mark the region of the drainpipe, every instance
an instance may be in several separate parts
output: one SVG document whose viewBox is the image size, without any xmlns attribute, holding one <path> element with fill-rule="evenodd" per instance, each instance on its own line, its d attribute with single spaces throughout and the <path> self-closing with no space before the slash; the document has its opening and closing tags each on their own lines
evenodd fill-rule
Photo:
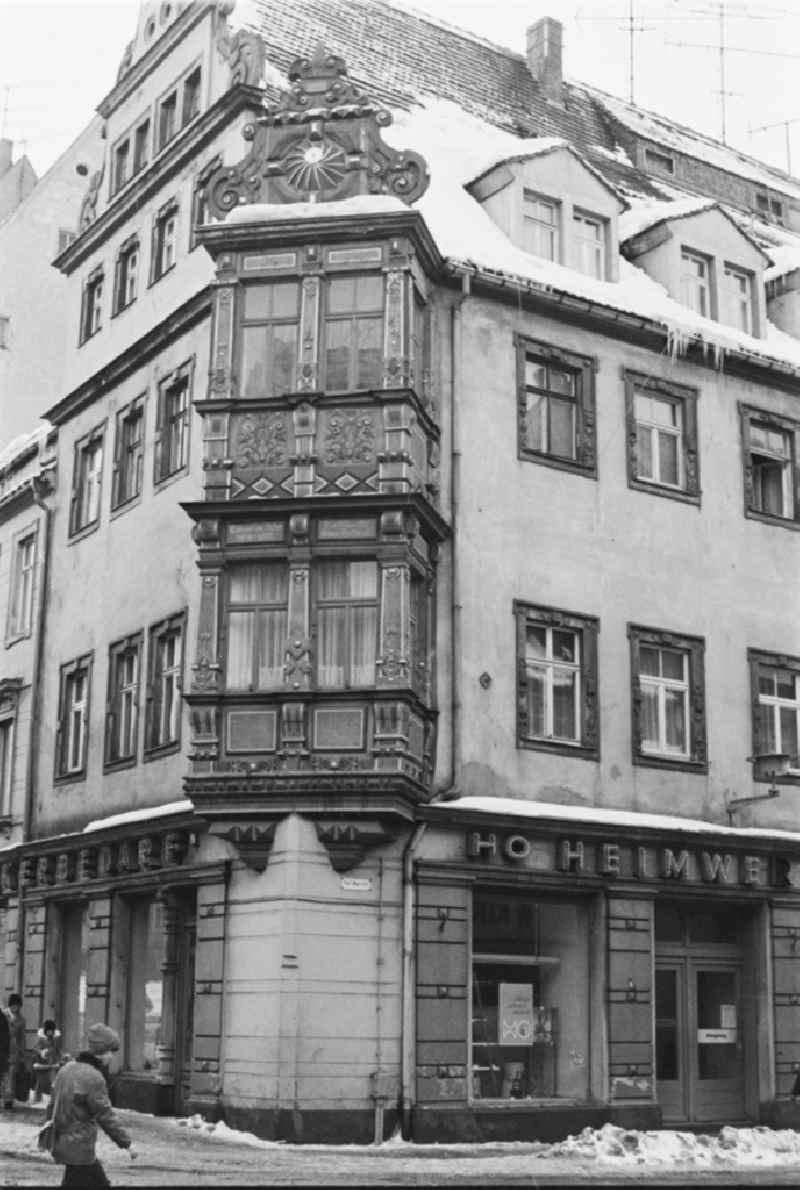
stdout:
<svg viewBox="0 0 800 1190">
<path fill-rule="evenodd" d="M 31 686 L 31 721 L 23 819 L 23 842 L 29 841 L 33 820 L 34 803 L 38 785 L 38 767 L 41 721 L 41 694 L 47 612 L 50 590 L 50 563 L 53 511 L 43 500 L 52 493 L 52 484 L 46 473 L 41 473 L 32 480 L 32 498 L 44 515 L 44 538 L 39 589 L 39 602 L 37 612 L 36 641 Z"/>
<path fill-rule="evenodd" d="M 415 1030 L 414 947 L 414 894 L 413 871 L 415 854 L 427 829 L 427 823 L 418 823 L 404 850 L 402 859 L 403 881 L 403 936 L 401 1006 L 402 1015 L 401 1032 L 401 1128 L 404 1139 L 411 1139 L 411 1117 L 414 1100 Z"/>
<path fill-rule="evenodd" d="M 461 763 L 461 709 L 461 678 L 462 672 L 461 649 L 460 556 L 457 541 L 460 492 L 460 465 L 461 459 L 459 425 L 457 415 L 457 379 L 459 374 L 462 351 L 462 306 L 472 290 L 470 275 L 465 271 L 461 276 L 462 287 L 461 296 L 451 307 L 450 360 L 450 437 L 451 457 L 450 480 L 450 518 L 453 531 L 451 541 L 451 761 L 450 783 L 452 791 L 457 793 Z"/>
</svg>

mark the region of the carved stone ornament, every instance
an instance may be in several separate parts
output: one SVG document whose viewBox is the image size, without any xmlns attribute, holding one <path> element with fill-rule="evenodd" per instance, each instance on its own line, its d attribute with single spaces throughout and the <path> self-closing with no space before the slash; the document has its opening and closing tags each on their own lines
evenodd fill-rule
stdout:
<svg viewBox="0 0 800 1190">
<path fill-rule="evenodd" d="M 264 113 L 244 129 L 243 136 L 253 144 L 250 152 L 237 166 L 220 168 L 212 174 L 203 190 L 209 209 L 218 218 L 245 203 L 320 202 L 339 200 L 361 194 L 388 194 L 411 204 L 425 192 L 429 181 L 426 163 L 418 153 L 394 150 L 383 141 L 379 129 L 392 123 L 391 114 L 361 92 L 348 77 L 344 60 L 319 48 L 311 58 L 296 58 L 289 70 L 290 87 L 277 102 L 265 104 Z"/>
<path fill-rule="evenodd" d="M 395 836 L 379 821 L 361 821 L 319 820 L 315 823 L 318 838 L 324 845 L 328 853 L 332 868 L 339 873 L 347 871 L 359 865 L 368 850 L 391 843 Z"/>
<path fill-rule="evenodd" d="M 85 231 L 95 220 L 97 216 L 97 204 L 104 173 L 105 163 L 104 161 L 100 169 L 94 172 L 91 178 L 88 189 L 82 201 L 78 224 L 79 233 Z"/>
<path fill-rule="evenodd" d="M 255 32 L 243 29 L 232 31 L 225 26 L 217 41 L 217 48 L 223 60 L 227 62 L 230 70 L 229 79 L 229 88 L 240 84 L 258 86 L 263 82 L 266 53 L 264 44 L 260 36 Z"/>
<path fill-rule="evenodd" d="M 240 824 L 214 823 L 210 829 L 210 833 L 233 843 L 244 863 L 257 872 L 262 873 L 265 869 L 273 845 L 276 828 L 276 823 L 245 822 Z"/>
</svg>

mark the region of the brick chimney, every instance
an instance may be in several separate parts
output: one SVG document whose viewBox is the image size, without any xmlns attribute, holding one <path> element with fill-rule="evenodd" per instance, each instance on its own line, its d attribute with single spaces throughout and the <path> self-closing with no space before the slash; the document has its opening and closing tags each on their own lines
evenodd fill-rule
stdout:
<svg viewBox="0 0 800 1190">
<path fill-rule="evenodd" d="M 11 167 L 12 161 L 13 141 L 6 138 L 0 138 L 0 177 L 7 173 Z"/>
<path fill-rule="evenodd" d="M 563 27 L 560 21 L 551 17 L 544 17 L 529 26 L 526 32 L 526 56 L 529 69 L 533 77 L 538 83 L 545 97 L 558 103 L 562 103 L 562 49 Z"/>
</svg>

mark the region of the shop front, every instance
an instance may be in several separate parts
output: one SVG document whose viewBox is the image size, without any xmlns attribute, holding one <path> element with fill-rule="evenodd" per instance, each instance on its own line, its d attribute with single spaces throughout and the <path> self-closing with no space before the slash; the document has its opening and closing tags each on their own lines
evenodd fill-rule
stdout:
<svg viewBox="0 0 800 1190">
<path fill-rule="evenodd" d="M 426 810 L 427 833 L 416 857 L 417 992 L 415 1138 L 550 1139 L 609 1121 L 632 1127 L 790 1122 L 794 1117 L 793 1089 L 800 1069 L 800 977 L 793 959 L 800 935 L 800 837 L 723 828 L 648 815 L 642 827 L 633 815 L 587 811 L 586 821 L 507 814 L 461 809 L 458 802 Z"/>
</svg>

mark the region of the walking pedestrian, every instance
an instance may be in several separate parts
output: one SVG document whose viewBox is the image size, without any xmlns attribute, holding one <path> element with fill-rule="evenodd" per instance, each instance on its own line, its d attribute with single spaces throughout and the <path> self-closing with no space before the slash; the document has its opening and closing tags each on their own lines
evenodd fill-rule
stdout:
<svg viewBox="0 0 800 1190">
<path fill-rule="evenodd" d="M 46 1019 L 38 1031 L 35 1047 L 38 1058 L 33 1062 L 34 1084 L 31 1094 L 32 1102 L 37 1103 L 44 1097 L 50 1097 L 54 1074 L 62 1063 L 61 1035 L 53 1019 Z"/>
<path fill-rule="evenodd" d="M 0 1010 L 0 1106 L 4 1105 L 5 1097 L 5 1087 L 6 1075 L 8 1070 L 10 1049 L 10 1030 L 7 1016 L 3 1010 Z"/>
<path fill-rule="evenodd" d="M 28 1099 L 27 1074 L 25 1058 L 26 1021 L 22 1012 L 22 997 L 17 993 L 12 993 L 9 997 L 5 1014 L 9 1030 L 9 1054 L 8 1065 L 3 1077 L 2 1098 L 5 1109 L 10 1111 L 13 1107 L 15 1098 Z"/>
<path fill-rule="evenodd" d="M 110 1186 L 106 1173 L 95 1154 L 98 1124 L 120 1148 L 127 1149 L 132 1161 L 137 1155 L 130 1137 L 112 1107 L 107 1089 L 106 1068 L 112 1055 L 119 1047 L 119 1038 L 116 1032 L 104 1023 L 90 1025 L 87 1031 L 85 1049 L 59 1069 L 53 1082 L 52 1095 L 47 1111 L 47 1119 L 52 1121 L 52 1139 L 49 1147 L 55 1163 L 66 1165 L 61 1187 L 93 1188 Z"/>
</svg>

